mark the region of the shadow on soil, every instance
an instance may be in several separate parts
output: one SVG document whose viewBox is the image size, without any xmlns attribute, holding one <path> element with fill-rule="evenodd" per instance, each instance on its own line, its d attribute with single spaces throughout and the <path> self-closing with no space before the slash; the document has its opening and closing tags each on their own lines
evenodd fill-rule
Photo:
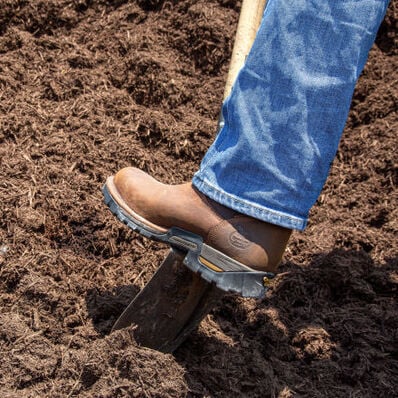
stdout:
<svg viewBox="0 0 398 398">
<path fill-rule="evenodd" d="M 226 297 L 209 318 L 175 353 L 178 362 L 187 370 L 186 379 L 191 391 L 197 391 L 199 396 L 205 392 L 219 396 L 260 396 L 300 396 L 317 386 L 318 392 L 323 390 L 323 396 L 340 396 L 342 391 L 351 390 L 359 396 L 373 396 L 377 392 L 389 395 L 395 390 L 393 376 L 398 369 L 398 347 L 396 343 L 398 323 L 397 303 L 398 295 L 398 258 L 390 259 L 384 265 L 374 263 L 367 253 L 349 250 L 335 250 L 329 253 L 316 255 L 310 265 L 304 269 L 294 264 L 288 264 L 284 267 L 287 271 L 280 275 L 274 288 L 265 300 L 259 302 L 233 297 Z"/>
<path fill-rule="evenodd" d="M 126 285 L 124 286 L 120 286 L 115 288 L 110 291 L 104 291 L 102 292 L 97 289 L 91 289 L 87 292 L 86 299 L 87 312 L 93 323 L 94 328 L 100 335 L 104 336 L 109 334 L 114 324 L 125 308 L 139 292 L 139 288 L 133 285 Z"/>
<path fill-rule="evenodd" d="M 398 258 L 392 258 L 384 264 L 375 264 L 365 251 L 335 250 L 329 253 L 316 255 L 307 267 L 303 268 L 291 263 L 285 264 L 267 298 L 260 301 L 232 296 L 225 296 L 200 326 L 174 354 L 178 363 L 186 369 L 186 380 L 192 396 L 257 396 L 260 392 L 264 396 L 297 396 L 311 388 L 311 384 L 318 384 L 317 389 L 324 389 L 324 396 L 339 396 L 339 388 L 344 384 L 344 393 L 348 389 L 362 396 L 369 396 L 379 391 L 388 395 L 395 389 L 392 375 L 398 368 L 398 348 L 396 344 L 398 325 Z M 138 292 L 135 286 L 121 286 L 110 292 L 89 291 L 87 295 L 87 308 L 97 331 L 103 335 L 109 333 L 113 323 Z M 361 395 L 368 388 L 368 393 Z"/>
</svg>

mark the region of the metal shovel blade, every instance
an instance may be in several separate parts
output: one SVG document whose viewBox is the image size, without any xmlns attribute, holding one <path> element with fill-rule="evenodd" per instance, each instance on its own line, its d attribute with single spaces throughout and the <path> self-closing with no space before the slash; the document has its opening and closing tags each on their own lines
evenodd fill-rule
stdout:
<svg viewBox="0 0 398 398">
<path fill-rule="evenodd" d="M 198 325 L 225 293 L 190 270 L 183 263 L 185 253 L 172 249 L 152 278 L 136 297 L 132 301 L 118 319 L 113 327 L 112 331 L 132 326 L 132 333 L 134 338 L 140 345 L 164 352 L 173 352 L 188 336 Z"/>
</svg>

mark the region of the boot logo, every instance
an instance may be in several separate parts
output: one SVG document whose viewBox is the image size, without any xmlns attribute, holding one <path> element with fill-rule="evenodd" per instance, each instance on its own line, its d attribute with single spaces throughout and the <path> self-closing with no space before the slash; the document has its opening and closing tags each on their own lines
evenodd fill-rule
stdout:
<svg viewBox="0 0 398 398">
<path fill-rule="evenodd" d="M 229 235 L 229 240 L 231 245 L 239 249 L 245 249 L 250 245 L 250 241 L 240 234 L 239 232 L 235 231 Z"/>
</svg>

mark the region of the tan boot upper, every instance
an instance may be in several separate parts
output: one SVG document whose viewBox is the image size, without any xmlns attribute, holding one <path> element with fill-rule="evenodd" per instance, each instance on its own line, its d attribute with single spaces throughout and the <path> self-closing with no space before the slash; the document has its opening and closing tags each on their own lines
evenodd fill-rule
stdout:
<svg viewBox="0 0 398 398">
<path fill-rule="evenodd" d="M 134 168 L 124 168 L 114 176 L 114 184 L 120 196 L 130 209 L 152 225 L 164 229 L 175 227 L 200 235 L 207 244 L 234 259 L 256 270 L 275 272 L 281 259 L 290 236 L 291 230 L 255 219 L 238 213 L 215 202 L 198 191 L 189 183 L 178 185 L 167 185 L 159 182 L 141 170 Z"/>
</svg>

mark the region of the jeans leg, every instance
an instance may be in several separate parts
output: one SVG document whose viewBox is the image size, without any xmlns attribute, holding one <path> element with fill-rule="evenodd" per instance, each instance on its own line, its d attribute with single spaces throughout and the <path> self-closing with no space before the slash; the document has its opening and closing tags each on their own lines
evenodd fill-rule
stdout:
<svg viewBox="0 0 398 398">
<path fill-rule="evenodd" d="M 355 84 L 363 68 L 388 4 L 388 0 L 269 0 L 255 41 L 244 66 L 240 71 L 231 93 L 224 103 L 222 109 L 225 123 L 201 163 L 200 169 L 193 178 L 193 184 L 208 197 L 239 212 L 264 221 L 294 229 L 303 230 L 306 225 L 309 211 L 319 196 L 328 174 L 346 121 Z"/>
</svg>

